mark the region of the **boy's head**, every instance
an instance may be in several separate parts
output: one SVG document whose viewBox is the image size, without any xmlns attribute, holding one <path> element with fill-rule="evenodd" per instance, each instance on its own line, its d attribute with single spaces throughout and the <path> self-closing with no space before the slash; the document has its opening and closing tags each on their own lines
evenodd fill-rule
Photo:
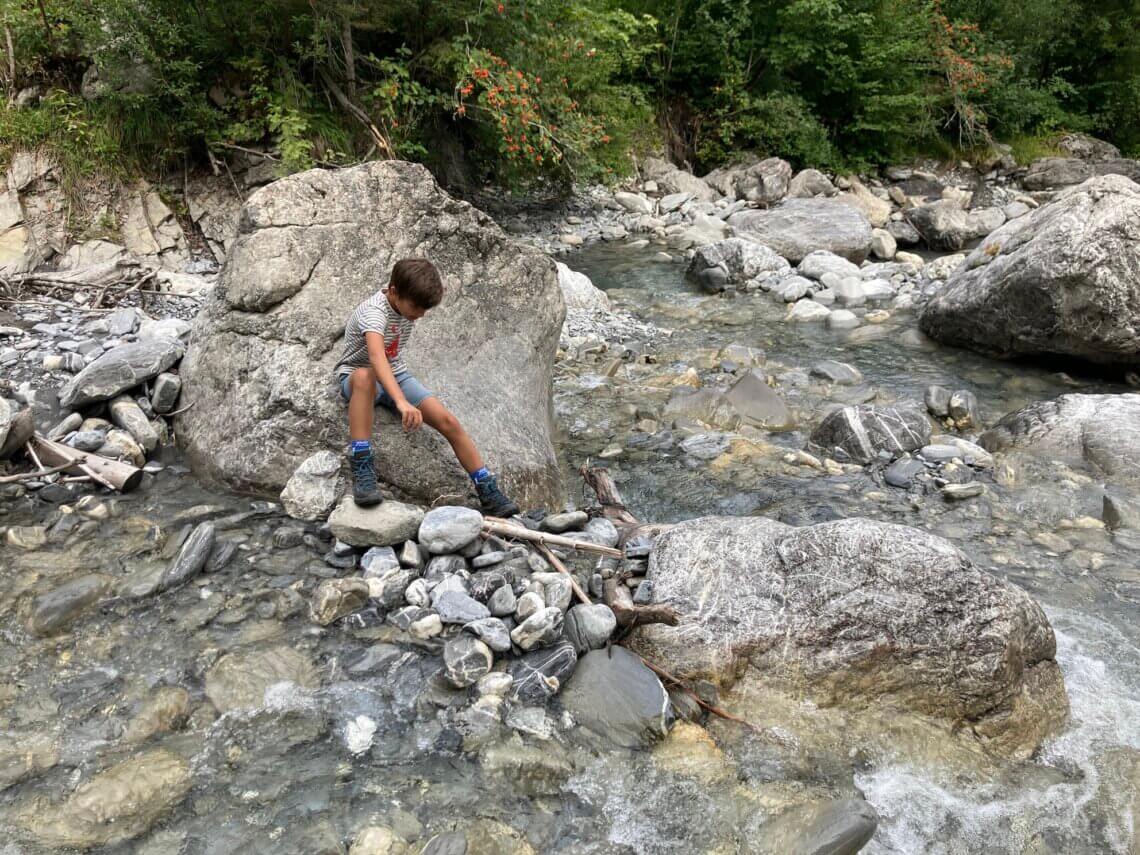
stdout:
<svg viewBox="0 0 1140 855">
<path fill-rule="evenodd" d="M 443 286 L 438 270 L 429 260 L 417 258 L 409 258 L 398 261 L 393 267 L 388 287 L 388 297 L 400 314 L 412 320 L 418 320 L 430 309 L 438 305 L 443 296 Z"/>
</svg>

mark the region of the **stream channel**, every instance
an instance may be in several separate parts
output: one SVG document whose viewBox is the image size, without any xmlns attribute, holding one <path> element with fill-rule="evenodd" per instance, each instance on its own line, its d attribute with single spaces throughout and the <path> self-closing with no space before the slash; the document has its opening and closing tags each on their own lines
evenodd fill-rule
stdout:
<svg viewBox="0 0 1140 855">
<path fill-rule="evenodd" d="M 669 331 L 649 348 L 653 361 L 564 358 L 556 364 L 554 406 L 572 498 L 584 505 L 574 470 L 584 459 L 602 457 L 639 519 L 666 522 L 707 514 L 765 514 L 796 525 L 858 515 L 919 527 L 947 537 L 983 567 L 1023 587 L 1042 603 L 1053 625 L 1072 711 L 1070 724 L 1027 762 L 998 765 L 977 757 L 943 729 L 817 710 L 812 705 L 735 708 L 762 725 L 792 732 L 783 742 L 765 741 L 727 721 L 708 722 L 714 742 L 696 739 L 631 753 L 565 725 L 554 702 L 545 719 L 459 728 L 447 711 L 461 699 L 434 679 L 440 659 L 368 612 L 323 630 L 307 619 L 307 600 L 318 575 L 336 575 L 306 544 L 274 545 L 274 535 L 288 521 L 263 505 L 201 486 L 175 456 L 136 493 L 103 499 L 111 512 L 104 520 L 58 522 L 59 512 L 17 503 L 8 525 L 74 526 L 74 532 L 33 551 L 7 550 L 0 576 L 0 773 L 18 750 L 37 770 L 0 791 L 0 855 L 70 850 L 43 844 L 65 820 L 58 806 L 96 769 L 162 748 L 189 763 L 192 787 L 164 818 L 133 839 L 95 848 L 111 853 L 303 853 L 343 851 L 361 827 L 383 824 L 420 849 L 433 834 L 459 827 L 486 841 L 468 852 L 536 852 L 601 853 L 751 852 L 773 814 L 806 798 L 866 797 L 881 821 L 866 853 L 1131 853 L 1140 793 L 1140 552 L 1098 525 L 1103 482 L 1068 463 L 1028 457 L 1011 459 L 1003 476 L 988 479 L 984 496 L 961 502 L 886 486 L 874 469 L 833 473 L 790 461 L 826 408 L 839 403 L 919 400 L 930 383 L 975 392 L 986 424 L 1031 401 L 1074 391 L 1122 391 L 1106 381 L 989 359 L 929 343 L 909 312 L 847 332 L 783 321 L 785 307 L 765 294 L 727 298 L 701 294 L 685 283 L 681 265 L 654 262 L 650 251 L 603 243 L 566 258 L 633 316 Z M 732 343 L 765 350 L 764 366 L 797 416 L 798 429 L 729 443 L 717 457 L 687 455 L 659 412 L 673 380 L 693 367 L 704 384 L 730 381 L 719 351 Z M 88 572 L 123 578 L 165 564 L 186 527 L 209 517 L 238 549 L 229 567 L 154 598 L 105 600 L 61 637 L 34 640 L 17 622 L 16 603 Z M 290 666 L 311 688 L 281 683 L 258 709 L 217 714 L 204 693 L 205 676 L 224 653 L 267 650 L 299 654 Z M 182 687 L 188 696 L 181 728 L 138 727 L 139 708 L 162 687 Z M 865 377 L 858 385 L 833 387 L 808 374 L 824 358 L 854 364 Z M 240 668 L 227 691 L 241 692 Z"/>
</svg>

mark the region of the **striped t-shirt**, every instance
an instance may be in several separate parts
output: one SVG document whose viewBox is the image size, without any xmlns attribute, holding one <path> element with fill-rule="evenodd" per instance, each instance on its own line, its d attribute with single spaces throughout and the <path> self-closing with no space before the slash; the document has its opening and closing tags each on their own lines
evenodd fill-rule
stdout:
<svg viewBox="0 0 1140 855">
<path fill-rule="evenodd" d="M 406 346 L 411 334 L 414 321 L 400 315 L 389 303 L 385 290 L 370 297 L 356 307 L 349 317 L 345 331 L 345 346 L 343 354 L 334 371 L 338 377 L 350 374 L 357 368 L 371 366 L 364 333 L 375 332 L 383 336 L 385 354 L 394 375 L 408 370 L 399 352 Z"/>
</svg>

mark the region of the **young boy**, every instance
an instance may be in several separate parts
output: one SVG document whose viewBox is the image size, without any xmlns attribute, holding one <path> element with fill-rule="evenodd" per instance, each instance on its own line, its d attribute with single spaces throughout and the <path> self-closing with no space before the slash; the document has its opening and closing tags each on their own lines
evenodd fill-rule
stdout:
<svg viewBox="0 0 1140 855">
<path fill-rule="evenodd" d="M 362 507 L 378 505 L 383 500 L 378 488 L 371 443 L 374 404 L 380 404 L 400 416 L 405 432 L 415 431 L 425 422 L 446 437 L 460 463 L 474 483 L 484 513 L 504 517 L 519 513 L 518 507 L 498 488 L 495 476 L 489 472 L 470 437 L 454 415 L 408 371 L 400 352 L 406 347 L 415 322 L 442 300 L 443 287 L 437 268 L 427 259 L 407 258 L 394 264 L 387 288 L 363 301 L 351 314 L 346 325 L 344 353 L 335 370 L 342 396 L 347 401 L 351 442 L 350 453 L 355 504 Z"/>
</svg>

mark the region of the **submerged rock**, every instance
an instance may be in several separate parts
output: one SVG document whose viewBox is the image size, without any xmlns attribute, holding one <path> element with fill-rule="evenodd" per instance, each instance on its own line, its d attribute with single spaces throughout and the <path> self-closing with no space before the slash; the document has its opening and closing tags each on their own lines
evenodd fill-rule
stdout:
<svg viewBox="0 0 1140 855">
<path fill-rule="evenodd" d="M 212 523 L 204 522 L 196 526 L 181 548 L 178 555 L 167 569 L 160 576 L 156 592 L 166 591 L 184 584 L 200 574 L 205 567 L 216 541 L 216 530 Z"/>
<path fill-rule="evenodd" d="M 321 582 L 314 593 L 311 605 L 311 615 L 313 620 L 322 626 L 328 626 L 341 618 L 360 610 L 368 603 L 370 592 L 369 583 L 363 579 L 350 578 L 328 579 Z"/>
<path fill-rule="evenodd" d="M 560 697 L 562 705 L 581 725 L 619 745 L 630 748 L 644 747 L 666 735 L 672 722 L 670 700 L 659 679 L 635 654 L 620 645 L 606 650 L 592 650 L 582 657 Z"/>
<path fill-rule="evenodd" d="M 1021 589 L 981 571 L 947 540 L 912 528 L 856 518 L 796 528 L 763 518 L 710 517 L 677 524 L 659 537 L 646 576 L 654 583 L 653 601 L 671 603 L 682 612 L 679 626 L 649 625 L 634 630 L 633 648 L 683 679 L 705 678 L 730 686 L 740 675 L 773 687 L 788 687 L 826 705 L 894 704 L 969 728 L 988 749 L 1004 755 L 1026 757 L 1066 720 L 1068 708 L 1052 630 L 1041 608 Z"/>
<path fill-rule="evenodd" d="M 511 698 L 530 704 L 542 704 L 558 693 L 573 672 L 577 662 L 577 656 L 573 644 L 565 640 L 561 640 L 551 647 L 528 653 L 510 662 L 507 673 L 513 678 Z"/>
<path fill-rule="evenodd" d="M 873 806 L 862 799 L 839 799 L 791 808 L 761 827 L 756 851 L 765 855 L 855 855 L 872 839 L 878 824 L 878 815 Z"/>
<path fill-rule="evenodd" d="M 49 636 L 63 630 L 107 593 L 110 588 L 111 578 L 98 574 L 87 574 L 64 584 L 36 598 L 32 605 L 32 609 L 28 621 L 28 631 L 38 636 Z"/>
<path fill-rule="evenodd" d="M 881 450 L 894 454 L 919 449 L 930 441 L 932 430 L 928 418 L 916 409 L 860 405 L 841 408 L 827 416 L 811 434 L 809 449 L 827 455 L 841 454 L 856 462 L 866 464 L 875 459 Z"/>
<path fill-rule="evenodd" d="M 313 688 L 320 683 L 315 668 L 305 655 L 289 647 L 281 646 L 262 650 L 240 651 L 226 655 L 213 666 L 206 676 L 205 693 L 220 713 L 239 708 L 258 708 L 264 705 L 266 689 L 278 684 L 287 683 L 306 688 Z"/>
<path fill-rule="evenodd" d="M 1091 465 L 1108 477 L 1133 482 L 1140 481 L 1140 393 L 1095 395 L 1073 394 L 1031 404 L 1005 416 L 979 437 L 979 443 L 986 451 L 995 452 L 1022 449 Z"/>
<path fill-rule="evenodd" d="M 1055 201 L 1009 223 L 991 234 L 967 259 L 923 309 L 920 320 L 922 330 L 936 340 L 1005 357 L 1046 354 L 1070 356 L 1098 363 L 1140 366 L 1140 190 L 1140 186 L 1121 176 L 1102 176 L 1060 193 Z"/>
<path fill-rule="evenodd" d="M 445 644 L 443 654 L 446 678 L 456 688 L 465 688 L 474 684 L 490 670 L 493 660 L 491 649 L 482 641 L 469 635 L 460 635 Z"/>
<path fill-rule="evenodd" d="M 189 764 L 179 756 L 165 750 L 155 750 L 125 761 L 98 774 L 82 785 L 60 806 L 45 810 L 31 810 L 22 821 L 40 845 L 84 849 L 112 846 L 134 838 L 145 832 L 180 802 L 190 791 L 192 780 Z"/>
<path fill-rule="evenodd" d="M 442 303 L 416 324 L 415 334 L 401 353 L 414 373 L 443 395 L 504 485 L 522 505 L 551 506 L 562 499 L 561 473 L 552 443 L 551 396 L 553 363 L 565 312 L 555 264 L 548 256 L 516 243 L 482 212 L 445 194 L 425 167 L 401 161 L 377 161 L 342 170 L 316 169 L 288 176 L 254 192 L 245 203 L 214 295 L 195 319 L 194 344 L 181 368 L 183 406 L 195 405 L 177 418 L 178 435 L 197 471 L 239 489 L 277 494 L 302 460 L 319 450 L 339 451 L 343 447 L 346 415 L 331 374 L 343 351 L 343 326 L 354 307 L 381 287 L 396 260 L 412 256 L 429 257 L 439 268 L 446 288 Z M 391 415 L 380 409 L 377 429 L 385 438 L 374 447 L 381 479 L 412 497 L 428 501 L 445 494 L 468 494 L 470 482 L 441 437 L 428 430 L 405 435 Z"/>
</svg>

